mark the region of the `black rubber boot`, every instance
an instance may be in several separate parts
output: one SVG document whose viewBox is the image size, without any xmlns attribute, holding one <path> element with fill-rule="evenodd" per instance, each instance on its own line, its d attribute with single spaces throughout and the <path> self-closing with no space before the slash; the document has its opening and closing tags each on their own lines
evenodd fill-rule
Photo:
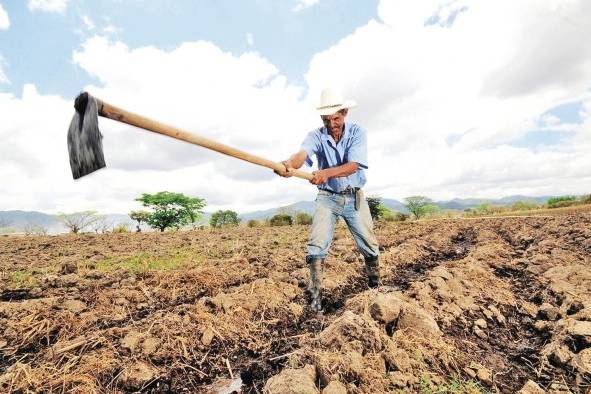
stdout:
<svg viewBox="0 0 591 394">
<path fill-rule="evenodd" d="M 368 286 L 371 288 L 376 288 L 380 285 L 380 280 L 379 265 L 378 256 L 373 256 L 369 257 L 365 257 L 365 263 L 366 271 L 368 282 Z"/>
<path fill-rule="evenodd" d="M 310 305 L 311 309 L 317 312 L 322 312 L 322 300 L 321 291 L 323 271 L 323 263 L 324 259 L 315 257 L 311 257 L 306 259 L 310 269 L 310 284 L 309 288 L 310 296 Z"/>
</svg>

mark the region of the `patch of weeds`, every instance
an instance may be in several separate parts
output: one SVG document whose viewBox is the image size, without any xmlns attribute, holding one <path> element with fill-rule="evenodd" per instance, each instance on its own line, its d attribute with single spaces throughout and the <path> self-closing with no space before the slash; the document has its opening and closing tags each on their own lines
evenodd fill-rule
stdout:
<svg viewBox="0 0 591 394">
<path fill-rule="evenodd" d="M 218 259 L 223 257 L 222 253 L 219 251 L 212 248 L 213 249 L 206 250 L 206 252 L 205 252 L 208 258 L 213 259 Z"/>
<path fill-rule="evenodd" d="M 13 287 L 20 288 L 32 288 L 37 284 L 38 280 L 32 272 L 24 270 L 20 270 L 18 271 L 14 271 L 10 273 L 10 282 Z"/>
<path fill-rule="evenodd" d="M 289 367 L 294 369 L 297 368 L 298 364 L 298 360 L 296 356 L 292 355 L 290 356 L 289 356 L 287 364 Z"/>
<path fill-rule="evenodd" d="M 426 364 L 422 353 L 421 350 L 417 349 L 414 354 L 414 359 L 423 366 L 426 366 Z"/>
<path fill-rule="evenodd" d="M 176 254 L 165 256 L 154 256 L 148 253 L 141 253 L 135 256 L 121 258 L 119 257 L 111 257 L 92 263 L 95 269 L 101 272 L 111 272 L 119 269 L 123 269 L 135 273 L 141 273 L 153 270 L 160 271 L 169 271 L 194 266 L 199 264 L 204 260 L 201 256 L 188 253 L 189 252 L 180 252 Z"/>
<path fill-rule="evenodd" d="M 423 375 L 420 379 L 420 393 L 423 394 L 489 394 L 490 392 L 484 389 L 480 383 L 474 380 L 464 380 L 460 378 L 453 378 L 450 382 L 441 384 L 436 384 L 430 380 L 429 375 Z"/>
</svg>

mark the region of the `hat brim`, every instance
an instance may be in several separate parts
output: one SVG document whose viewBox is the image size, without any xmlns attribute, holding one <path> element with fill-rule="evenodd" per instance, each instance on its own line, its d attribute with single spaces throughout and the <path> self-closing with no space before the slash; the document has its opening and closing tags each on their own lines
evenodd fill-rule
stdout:
<svg viewBox="0 0 591 394">
<path fill-rule="evenodd" d="M 343 109 L 348 109 L 353 108 L 356 106 L 356 102 L 353 100 L 347 100 L 343 103 L 338 105 L 333 106 L 321 107 L 316 108 L 318 112 L 321 116 L 326 115 L 331 115 Z"/>
</svg>

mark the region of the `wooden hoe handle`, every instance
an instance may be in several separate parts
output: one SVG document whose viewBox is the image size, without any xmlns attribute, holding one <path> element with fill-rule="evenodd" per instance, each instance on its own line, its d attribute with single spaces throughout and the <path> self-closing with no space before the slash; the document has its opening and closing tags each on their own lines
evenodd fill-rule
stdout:
<svg viewBox="0 0 591 394">
<path fill-rule="evenodd" d="M 265 159 L 214 141 L 153 120 L 122 109 L 95 98 L 97 101 L 99 115 L 108 118 L 131 125 L 150 131 L 204 147 L 248 162 L 266 167 L 280 172 L 285 171 L 285 166 L 280 163 Z M 313 175 L 303 171 L 295 170 L 292 175 L 307 180 L 312 180 Z"/>
</svg>

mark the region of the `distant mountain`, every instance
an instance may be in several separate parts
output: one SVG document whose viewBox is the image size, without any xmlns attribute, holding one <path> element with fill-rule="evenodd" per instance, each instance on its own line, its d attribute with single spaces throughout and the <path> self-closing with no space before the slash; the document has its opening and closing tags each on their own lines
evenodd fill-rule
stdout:
<svg viewBox="0 0 591 394">
<path fill-rule="evenodd" d="M 433 203 L 442 209 L 464 210 L 468 208 L 473 208 L 481 204 L 487 203 L 493 205 L 510 205 L 517 201 L 524 201 L 533 202 L 537 204 L 544 204 L 551 196 L 529 197 L 531 196 L 514 195 L 496 199 L 473 198 L 459 199 L 455 199 L 447 201 L 436 201 Z M 269 218 L 280 212 L 305 212 L 309 214 L 314 214 L 314 201 L 302 201 L 282 207 L 246 213 L 239 215 L 242 220 L 246 221 L 251 219 L 262 220 Z M 403 202 L 394 199 L 382 198 L 382 204 L 392 210 L 404 213 L 409 213 Z"/>
<path fill-rule="evenodd" d="M 546 203 L 548 199 L 554 197 L 552 196 L 544 196 L 534 197 L 519 195 L 516 195 L 512 196 L 504 197 L 500 199 L 497 200 L 501 203 L 506 204 L 511 204 L 518 201 L 522 201 L 533 202 L 538 204 L 542 204 Z"/>
<path fill-rule="evenodd" d="M 552 196 L 544 196 L 534 197 L 519 195 L 512 196 L 509 196 L 498 199 L 473 198 L 459 199 L 454 199 L 447 201 L 439 201 L 434 203 L 441 209 L 445 209 L 462 210 L 475 207 L 482 204 L 499 205 L 510 205 L 518 201 L 532 202 L 538 204 L 544 204 Z"/>
<path fill-rule="evenodd" d="M 50 234 L 62 233 L 67 231 L 63 224 L 53 215 L 35 211 L 25 211 L 15 210 L 13 211 L 0 211 L 0 223 L 6 223 L 5 228 L 18 232 L 23 232 L 27 227 L 38 226 L 43 227 Z M 130 219 L 128 215 L 122 214 L 107 214 L 106 216 L 107 222 L 116 225 L 123 223 L 127 223 L 131 225 L 135 222 Z"/>
<path fill-rule="evenodd" d="M 287 212 L 292 213 L 303 212 L 307 213 L 311 215 L 314 213 L 315 205 L 315 201 L 301 201 L 286 206 L 265 210 L 257 211 L 241 214 L 239 216 L 240 220 L 247 221 L 252 219 L 257 220 L 263 220 L 271 217 L 281 212 Z"/>
<path fill-rule="evenodd" d="M 392 210 L 404 213 L 408 213 L 408 211 L 403 203 L 397 200 L 393 199 L 389 199 L 383 198 L 382 200 L 382 204 L 388 208 Z"/>
<path fill-rule="evenodd" d="M 0 211 L 0 221 L 4 222 L 8 222 L 11 227 L 21 227 L 24 225 L 31 223 L 38 225 L 50 227 L 55 225 L 59 222 L 51 215 L 40 212 L 34 211 L 22 211 L 17 210 L 13 211 Z"/>
<path fill-rule="evenodd" d="M 8 229 L 21 232 L 28 226 L 41 226 L 47 229 L 50 234 L 67 232 L 60 221 L 53 215 L 35 211 L 0 211 L 0 231 Z M 526 201 L 541 204 L 545 203 L 551 196 L 544 196 L 534 197 L 519 195 L 514 195 L 496 199 L 475 198 L 455 199 L 447 201 L 439 201 L 433 202 L 441 209 L 464 210 L 468 208 L 472 208 L 485 203 L 493 205 L 510 205 L 517 201 Z M 239 215 L 241 220 L 246 221 L 251 219 L 262 220 L 269 218 L 280 212 L 293 213 L 303 212 L 313 215 L 315 208 L 315 201 L 300 201 L 290 205 L 258 211 L 244 213 Z M 133 230 L 136 223 L 124 214 L 107 214 L 107 219 L 114 226 L 123 223 L 128 223 Z M 382 198 L 382 203 L 391 210 L 408 213 L 403 202 L 394 199 Z M 212 213 L 204 212 L 203 217 L 200 221 L 201 224 L 208 224 Z M 3 223 L 9 224 L 2 227 Z"/>
</svg>

